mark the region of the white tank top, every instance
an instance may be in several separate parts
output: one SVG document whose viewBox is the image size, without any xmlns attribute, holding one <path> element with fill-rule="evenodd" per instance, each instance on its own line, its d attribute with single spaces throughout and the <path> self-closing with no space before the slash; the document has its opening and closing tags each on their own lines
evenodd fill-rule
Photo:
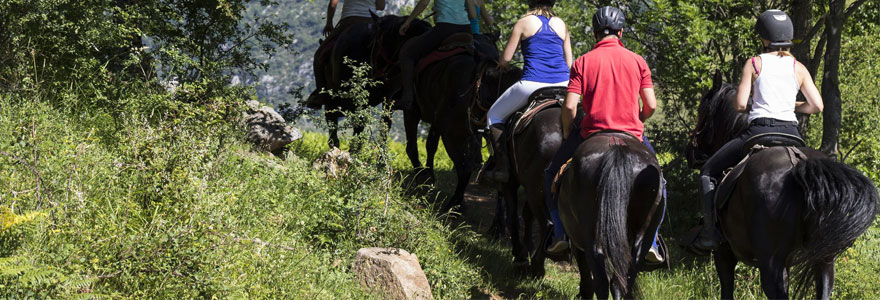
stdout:
<svg viewBox="0 0 880 300">
<path fill-rule="evenodd" d="M 791 56 L 780 56 L 773 54 L 760 54 L 762 66 L 758 76 L 753 85 L 753 101 L 748 119 L 749 122 L 758 118 L 771 118 L 783 121 L 791 121 L 798 122 L 794 111 L 797 94 L 799 90 L 799 85 L 795 73 L 795 59 Z"/>
<path fill-rule="evenodd" d="M 375 0 L 343 0 L 343 4 L 341 18 L 344 18 L 352 16 L 365 17 L 371 17 L 369 10 L 371 9 L 375 9 Z"/>
</svg>

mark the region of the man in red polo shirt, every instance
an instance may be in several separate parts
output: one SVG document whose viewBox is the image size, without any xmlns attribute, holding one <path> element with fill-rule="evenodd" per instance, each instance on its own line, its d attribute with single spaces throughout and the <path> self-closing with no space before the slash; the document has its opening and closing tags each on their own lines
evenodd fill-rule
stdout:
<svg viewBox="0 0 880 300">
<path fill-rule="evenodd" d="M 625 48 L 620 39 L 622 35 L 625 20 L 621 11 L 613 7 L 602 7 L 594 14 L 592 22 L 594 34 L 597 42 L 592 50 L 574 61 L 571 69 L 567 95 L 562 110 L 563 135 L 565 139 L 545 172 L 545 199 L 550 210 L 554 225 L 553 243 L 546 251 L 551 254 L 561 254 L 568 249 L 558 212 L 556 197 L 549 192 L 553 177 L 567 160 L 571 158 L 578 147 L 589 134 L 603 130 L 616 130 L 630 133 L 643 141 L 653 153 L 653 148 L 644 136 L 644 121 L 652 115 L 656 107 L 656 102 L 650 70 L 642 57 Z M 579 127 L 574 127 L 572 123 L 576 114 L 578 102 L 580 98 L 585 115 Z M 649 254 L 649 260 L 659 259 L 655 248 L 651 248 L 654 252 Z M 639 100 L 640 96 L 642 101 L 641 106 Z"/>
</svg>

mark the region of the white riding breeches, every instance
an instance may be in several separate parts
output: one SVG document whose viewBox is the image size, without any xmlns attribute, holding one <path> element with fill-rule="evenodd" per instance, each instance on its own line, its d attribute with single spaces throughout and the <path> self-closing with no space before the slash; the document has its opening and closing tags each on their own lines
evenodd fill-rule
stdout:
<svg viewBox="0 0 880 300">
<path fill-rule="evenodd" d="M 488 111 L 487 118 L 490 126 L 499 123 L 504 123 L 508 117 L 526 104 L 530 95 L 535 91 L 541 88 L 551 86 L 559 86 L 568 87 L 568 81 L 553 83 L 545 83 L 522 80 L 515 83 L 506 90 L 495 102 Z"/>
</svg>

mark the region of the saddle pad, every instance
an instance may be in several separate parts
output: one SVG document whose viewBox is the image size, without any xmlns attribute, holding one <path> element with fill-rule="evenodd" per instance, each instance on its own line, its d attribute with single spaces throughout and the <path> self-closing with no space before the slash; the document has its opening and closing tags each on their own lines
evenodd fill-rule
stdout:
<svg viewBox="0 0 880 300">
<path fill-rule="evenodd" d="M 425 68 L 430 65 L 434 63 L 453 56 L 464 53 L 472 53 L 466 48 L 457 47 L 452 49 L 445 51 L 436 50 L 430 53 L 419 61 L 417 68 L 416 67 L 417 72 L 421 72 Z"/>
<path fill-rule="evenodd" d="M 726 205 L 735 187 L 739 177 L 742 175 L 748 160 L 750 156 L 762 150 L 768 148 L 756 144 L 752 149 L 745 157 L 724 176 L 717 188 L 715 197 L 716 209 L 715 208 L 716 214 L 722 211 L 722 210 Z M 801 161 L 806 159 L 806 155 L 800 150 L 792 146 L 785 146 L 786 152 L 790 158 L 790 163 L 794 166 Z"/>
<path fill-rule="evenodd" d="M 472 33 L 456 33 L 449 36 L 443 40 L 438 48 L 441 51 L 445 51 L 460 47 L 471 47 L 474 43 L 474 39 Z"/>
</svg>

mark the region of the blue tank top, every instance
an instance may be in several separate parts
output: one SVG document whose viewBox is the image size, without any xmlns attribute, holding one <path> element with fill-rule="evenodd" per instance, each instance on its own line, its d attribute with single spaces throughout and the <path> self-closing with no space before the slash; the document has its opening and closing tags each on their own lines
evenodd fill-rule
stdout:
<svg viewBox="0 0 880 300">
<path fill-rule="evenodd" d="M 480 9 L 478 5 L 474 5 L 476 16 L 477 17 L 473 19 L 469 19 L 471 27 L 471 33 L 474 34 L 480 34 L 479 23 L 480 13 Z"/>
<path fill-rule="evenodd" d="M 541 20 L 542 24 L 541 28 L 532 36 L 522 41 L 522 52 L 524 59 L 524 64 L 522 80 L 534 81 L 544 83 L 555 83 L 569 80 L 569 69 L 564 58 L 563 41 L 558 34 L 553 31 L 549 24 L 549 19 L 544 16 L 536 16 Z"/>
</svg>

